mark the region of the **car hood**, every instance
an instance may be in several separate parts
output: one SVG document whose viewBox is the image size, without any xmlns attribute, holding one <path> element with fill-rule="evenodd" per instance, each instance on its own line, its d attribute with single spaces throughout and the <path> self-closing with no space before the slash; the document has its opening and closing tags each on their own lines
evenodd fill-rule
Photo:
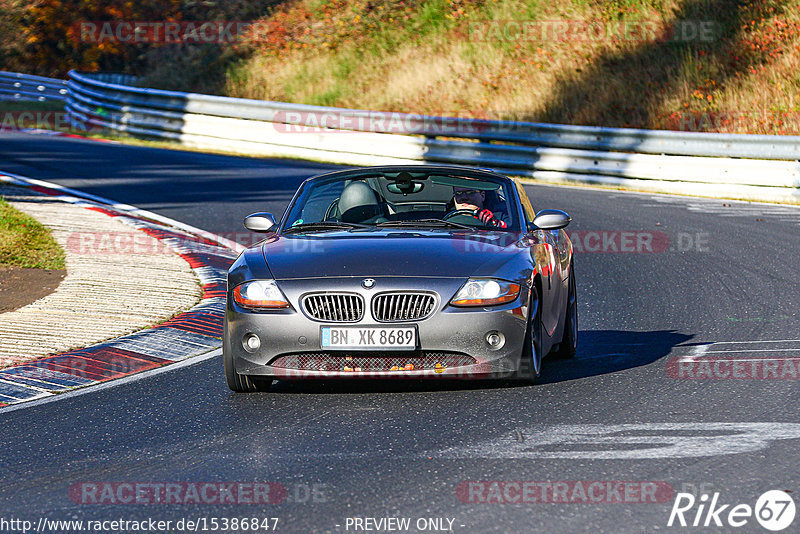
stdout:
<svg viewBox="0 0 800 534">
<path fill-rule="evenodd" d="M 270 237 L 262 245 L 264 257 L 275 279 L 356 276 L 370 277 L 385 276 L 454 277 L 467 277 L 490 265 L 501 265 L 520 250 L 517 245 L 520 235 L 508 232 L 453 232 L 397 231 L 360 231 L 331 232 L 320 234 L 302 234 Z"/>
</svg>

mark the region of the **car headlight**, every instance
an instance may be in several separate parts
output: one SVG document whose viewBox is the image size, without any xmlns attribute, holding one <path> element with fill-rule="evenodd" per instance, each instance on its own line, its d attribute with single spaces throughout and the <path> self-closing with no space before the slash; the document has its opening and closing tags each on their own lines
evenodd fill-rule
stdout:
<svg viewBox="0 0 800 534">
<path fill-rule="evenodd" d="M 251 308 L 285 308 L 289 307 L 289 303 L 277 286 L 274 280 L 258 280 L 241 284 L 234 289 L 233 294 L 235 302 L 244 307 Z"/>
<path fill-rule="evenodd" d="M 464 284 L 451 301 L 451 305 L 464 307 L 473 306 L 489 306 L 511 302 L 516 299 L 520 291 L 520 285 L 506 281 L 489 279 L 470 279 Z"/>
</svg>

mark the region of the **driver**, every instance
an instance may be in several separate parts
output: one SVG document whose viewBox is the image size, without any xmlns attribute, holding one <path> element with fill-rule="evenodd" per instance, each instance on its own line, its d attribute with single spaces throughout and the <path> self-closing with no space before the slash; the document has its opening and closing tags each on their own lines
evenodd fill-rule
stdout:
<svg viewBox="0 0 800 534">
<path fill-rule="evenodd" d="M 485 191 L 461 187 L 454 187 L 453 201 L 456 210 L 469 210 L 474 212 L 473 216 L 488 226 L 500 228 L 507 228 L 507 223 L 498 217 L 491 211 L 484 207 L 486 199 L 486 195 Z"/>
</svg>

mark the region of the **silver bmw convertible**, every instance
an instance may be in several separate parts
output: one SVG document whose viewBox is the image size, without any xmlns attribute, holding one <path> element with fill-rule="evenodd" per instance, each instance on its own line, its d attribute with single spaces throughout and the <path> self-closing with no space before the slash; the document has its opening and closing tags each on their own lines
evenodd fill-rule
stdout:
<svg viewBox="0 0 800 534">
<path fill-rule="evenodd" d="M 577 304 L 572 245 L 564 229 L 571 219 L 563 210 L 535 210 L 519 181 L 488 171 L 457 167 L 422 165 L 359 168 L 315 176 L 302 183 L 279 222 L 269 213 L 255 213 L 244 219 L 245 228 L 266 234 L 264 240 L 244 251 L 229 269 L 223 352 L 224 370 L 228 387 L 237 392 L 258 391 L 277 379 L 340 378 L 502 378 L 533 382 L 540 374 L 543 356 L 572 357 L 577 347 Z"/>
</svg>

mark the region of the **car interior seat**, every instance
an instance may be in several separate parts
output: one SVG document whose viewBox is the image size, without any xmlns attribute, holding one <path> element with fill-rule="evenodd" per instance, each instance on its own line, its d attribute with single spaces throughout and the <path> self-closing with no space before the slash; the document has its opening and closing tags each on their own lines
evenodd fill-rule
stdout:
<svg viewBox="0 0 800 534">
<path fill-rule="evenodd" d="M 337 210 L 339 213 L 339 220 L 343 222 L 358 223 L 378 222 L 385 221 L 383 205 L 376 192 L 364 182 L 357 181 L 349 184 L 344 188 L 338 201 Z"/>
</svg>

